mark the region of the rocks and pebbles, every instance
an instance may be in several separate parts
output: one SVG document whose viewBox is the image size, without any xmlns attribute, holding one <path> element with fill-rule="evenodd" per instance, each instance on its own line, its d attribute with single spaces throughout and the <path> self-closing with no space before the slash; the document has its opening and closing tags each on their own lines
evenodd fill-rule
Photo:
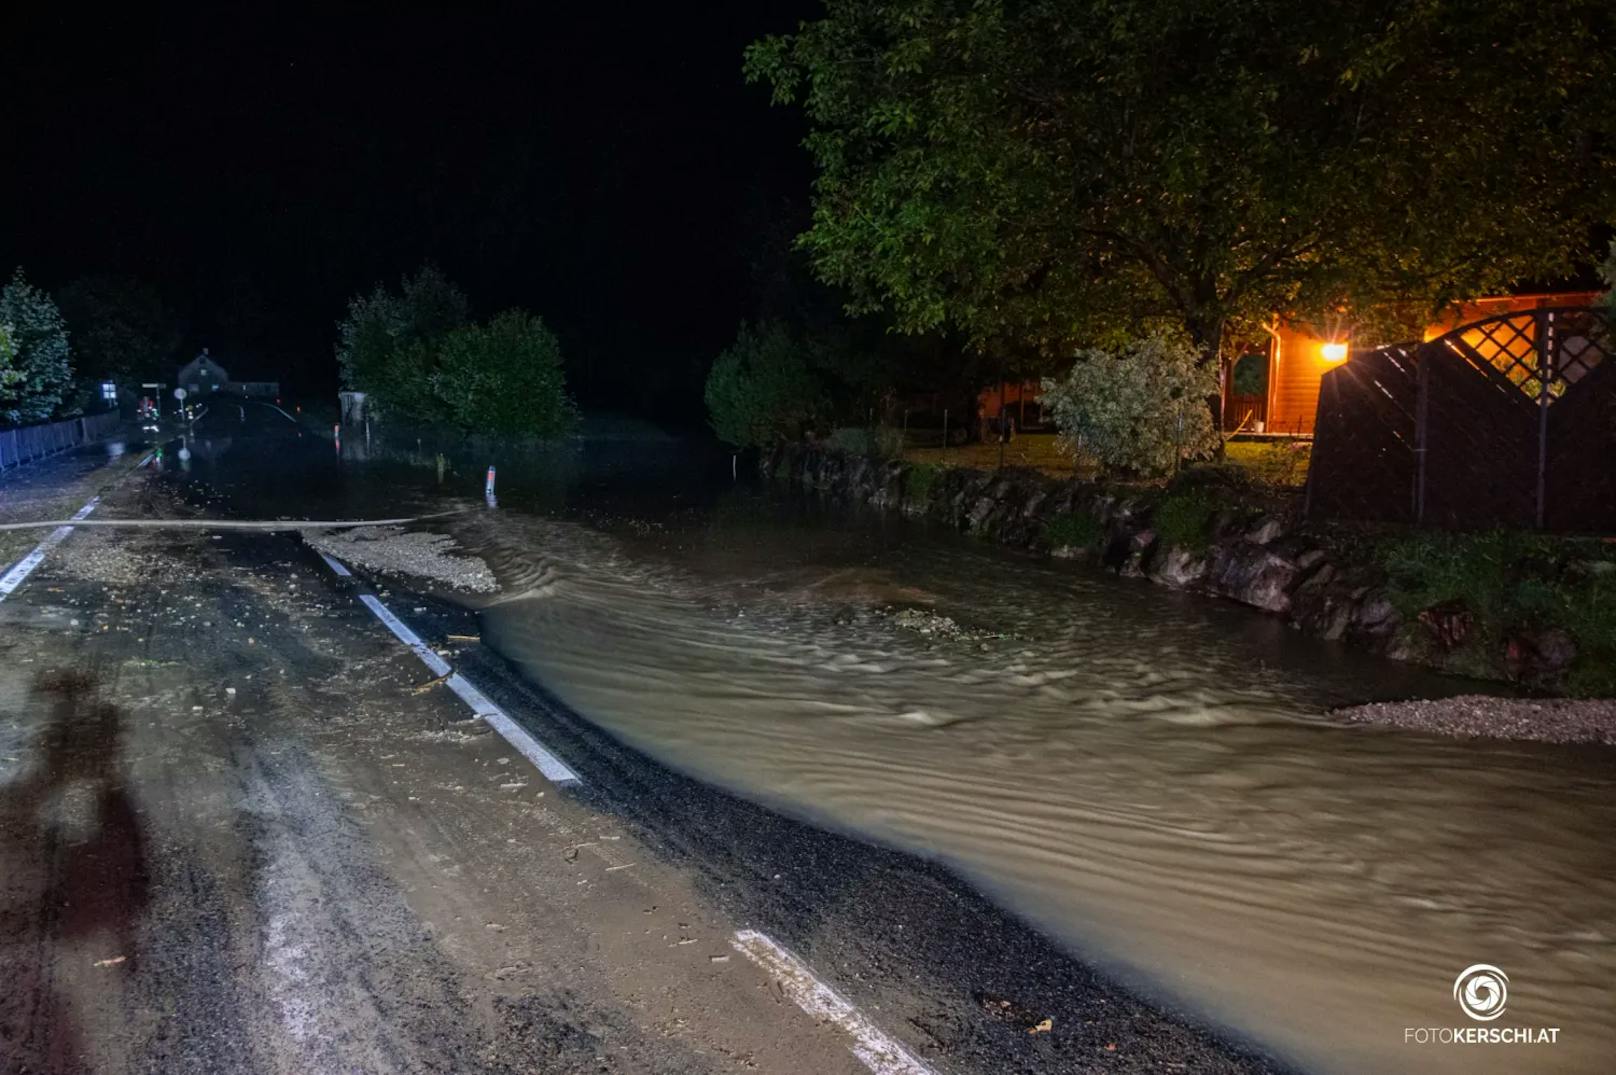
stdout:
<svg viewBox="0 0 1616 1075">
<path fill-rule="evenodd" d="M 361 527 L 336 532 L 304 530 L 302 534 L 304 541 L 316 550 L 344 562 L 377 571 L 417 577 L 459 590 L 477 593 L 495 593 L 500 588 L 492 572 L 480 558 L 457 553 L 457 547 L 453 539 L 445 535 L 406 530 L 397 526 Z"/>
<path fill-rule="evenodd" d="M 1335 715 L 1353 723 L 1378 724 L 1462 738 L 1484 737 L 1562 743 L 1593 742 L 1616 746 L 1616 699 L 1524 699 L 1474 695 L 1466 695 L 1443 699 L 1368 704 L 1336 710 Z"/>
</svg>

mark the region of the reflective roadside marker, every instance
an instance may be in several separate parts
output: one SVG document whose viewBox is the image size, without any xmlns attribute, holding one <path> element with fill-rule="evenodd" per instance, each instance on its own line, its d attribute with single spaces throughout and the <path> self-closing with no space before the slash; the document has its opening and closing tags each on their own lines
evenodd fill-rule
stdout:
<svg viewBox="0 0 1616 1075">
<path fill-rule="evenodd" d="M 488 504 L 492 506 L 496 503 L 495 489 L 496 477 L 496 471 L 494 466 L 490 465 L 487 471 L 485 483 L 485 498 Z"/>
</svg>

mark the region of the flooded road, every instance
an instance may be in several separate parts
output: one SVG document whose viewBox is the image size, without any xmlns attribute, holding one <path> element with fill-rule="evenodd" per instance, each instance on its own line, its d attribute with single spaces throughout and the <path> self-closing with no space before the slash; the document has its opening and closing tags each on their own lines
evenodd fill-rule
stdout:
<svg viewBox="0 0 1616 1075">
<path fill-rule="evenodd" d="M 1087 958 L 1320 1072 L 1604 1070 L 1616 1047 L 1616 853 L 1616 770 L 1607 752 L 1532 744 L 1470 743 L 1330 724 L 1323 711 L 1342 702 L 1455 689 L 1396 666 L 1309 642 L 1246 610 L 1166 594 L 1150 586 L 828 517 L 781 519 L 781 507 L 742 502 L 609 537 L 588 527 L 502 511 L 463 534 L 503 578 L 508 597 L 483 613 L 492 644 L 572 706 L 634 746 L 687 772 L 809 819 L 942 861 Z M 1478 961 L 1502 966 L 1511 980 L 1505 1025 L 1562 1028 L 1555 1046 L 1408 1045 L 1405 1028 L 1471 1025 L 1451 996 L 1455 975 Z M 890 608 L 923 608 L 957 621 L 960 631 L 921 633 L 934 620 L 889 615 Z"/>
<path fill-rule="evenodd" d="M 501 504 L 446 527 L 499 575 L 505 593 L 482 611 L 485 641 L 588 719 L 665 764 L 798 817 L 942 862 L 1078 955 L 1311 1071 L 1606 1071 L 1616 1048 L 1616 759 L 1600 748 L 1451 740 L 1330 722 L 1328 708 L 1367 700 L 1455 692 L 1467 686 L 1300 637 L 1266 616 L 1084 569 L 1017 556 L 887 519 L 854 518 L 755 490 L 686 496 L 670 471 L 628 486 L 632 466 L 605 478 L 548 474 L 528 485 L 502 467 Z M 348 461 L 333 494 L 358 507 L 432 502 L 431 484 Z M 1495 964 L 1509 975 L 1508 1009 L 1495 1023 L 1472 1022 L 1454 1001 L 1454 977 L 1474 963 Z M 1413 1028 L 1558 1027 L 1556 1045 L 1419 1045 L 1405 1040 Z"/>
</svg>

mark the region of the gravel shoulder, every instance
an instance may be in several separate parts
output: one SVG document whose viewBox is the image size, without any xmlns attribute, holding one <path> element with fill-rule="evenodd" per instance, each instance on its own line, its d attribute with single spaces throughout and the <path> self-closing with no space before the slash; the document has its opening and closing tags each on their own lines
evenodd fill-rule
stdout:
<svg viewBox="0 0 1616 1075">
<path fill-rule="evenodd" d="M 1561 743 L 1597 743 L 1616 746 L 1616 699 L 1539 699 L 1507 698 L 1484 695 L 1464 695 L 1444 699 L 1375 703 L 1335 710 L 1335 715 L 1351 723 L 1382 725 L 1461 738 L 1489 738 Z"/>
</svg>

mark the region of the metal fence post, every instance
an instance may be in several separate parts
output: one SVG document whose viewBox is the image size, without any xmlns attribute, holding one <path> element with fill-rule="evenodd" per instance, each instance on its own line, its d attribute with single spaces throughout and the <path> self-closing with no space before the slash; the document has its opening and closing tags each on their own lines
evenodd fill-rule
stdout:
<svg viewBox="0 0 1616 1075">
<path fill-rule="evenodd" d="M 1437 344 L 1427 344 L 1416 349 L 1415 438 L 1415 466 L 1413 498 L 1413 517 L 1416 525 L 1423 525 L 1426 505 L 1428 439 L 1429 435 L 1428 410 L 1429 404 L 1430 366 L 1432 360 L 1441 356 L 1442 352 Z"/>
<path fill-rule="evenodd" d="M 1543 530 L 1546 520 L 1546 494 L 1548 415 L 1550 400 L 1550 383 L 1553 376 L 1552 355 L 1553 312 L 1539 312 L 1534 316 L 1535 340 L 1537 350 L 1538 408 L 1538 449 L 1535 504 L 1535 528 Z"/>
</svg>

